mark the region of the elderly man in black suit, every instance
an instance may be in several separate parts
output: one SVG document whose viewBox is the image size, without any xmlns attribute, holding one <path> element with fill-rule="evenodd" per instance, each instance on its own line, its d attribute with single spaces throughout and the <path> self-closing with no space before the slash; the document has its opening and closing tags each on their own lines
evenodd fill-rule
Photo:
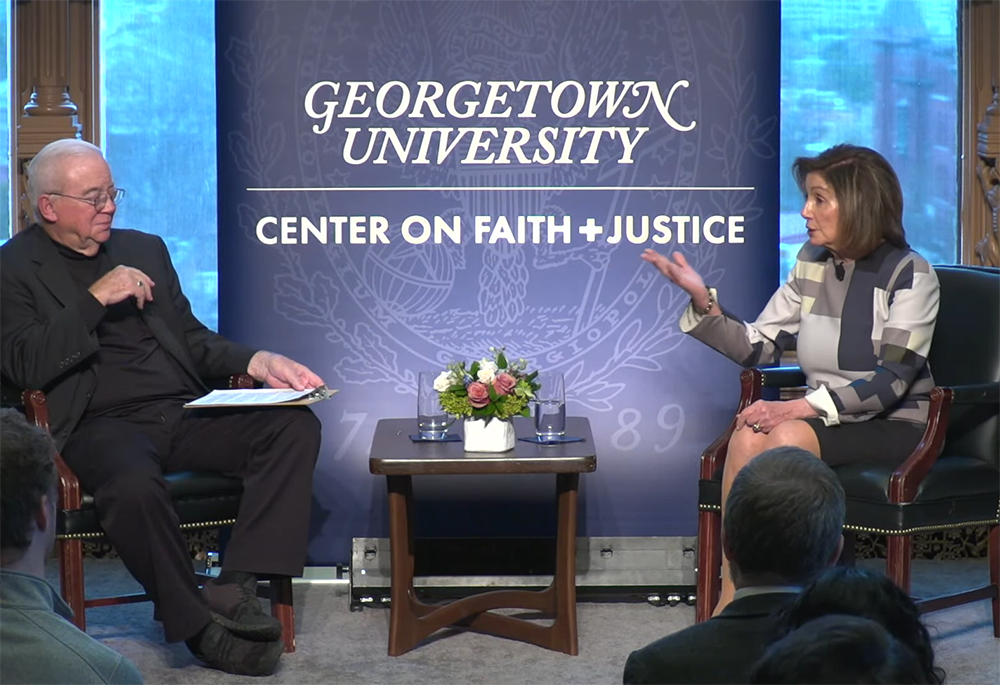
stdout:
<svg viewBox="0 0 1000 685">
<path fill-rule="evenodd" d="M 234 673 L 258 675 L 272 672 L 282 652 L 279 622 L 263 612 L 255 594 L 257 574 L 301 575 L 305 559 L 312 475 L 320 444 L 320 423 L 308 408 L 186 411 L 181 405 L 207 391 L 204 380 L 245 372 L 274 387 L 303 389 L 322 385 L 322 380 L 306 367 L 276 353 L 249 349 L 209 330 L 193 315 L 163 241 L 155 235 L 110 227 L 124 191 L 115 185 L 110 168 L 98 148 L 80 140 L 59 140 L 44 147 L 28 169 L 28 191 L 37 222 L 0 247 L 0 355 L 4 380 L 22 388 L 39 388 L 46 391 L 56 446 L 94 500 L 103 529 L 130 571 L 154 599 L 168 642 L 185 640 L 192 653 L 211 666 Z M 219 579 L 199 591 L 189 555 L 168 496 L 163 473 L 193 469 L 237 474 L 243 478 L 244 495 Z"/>
<path fill-rule="evenodd" d="M 790 602 L 803 584 L 838 560 L 843 546 L 842 530 L 846 496 L 832 469 L 807 451 L 797 447 L 777 447 L 758 455 L 736 476 L 726 503 L 723 533 L 723 549 L 730 563 L 731 575 L 736 588 L 735 598 L 718 616 L 665 637 L 629 655 L 624 671 L 623 683 L 748 683 L 752 665 L 765 651 L 775 624 L 774 612 Z"/>
</svg>

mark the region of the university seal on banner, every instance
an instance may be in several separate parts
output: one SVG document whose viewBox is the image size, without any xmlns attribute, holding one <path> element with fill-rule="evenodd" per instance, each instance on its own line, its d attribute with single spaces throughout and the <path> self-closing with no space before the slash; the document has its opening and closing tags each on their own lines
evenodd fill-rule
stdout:
<svg viewBox="0 0 1000 685">
<path fill-rule="evenodd" d="M 469 356 L 498 343 L 539 367 L 565 373 L 568 398 L 593 411 L 613 410 L 624 368 L 655 371 L 682 338 L 675 321 L 686 300 L 637 257 L 645 247 L 682 250 L 707 278 L 718 279 L 713 246 L 733 235 L 753 210 L 753 195 L 693 188 L 707 172 L 734 180 L 758 132 L 735 120 L 729 129 L 700 127 L 704 89 L 720 89 L 741 78 L 738 53 L 711 79 L 700 73 L 693 45 L 705 22 L 693 27 L 684 3 L 557 2 L 551 3 L 316 3 L 308 9 L 300 43 L 273 48 L 299 52 L 294 87 L 308 122 L 288 137 L 298 151 L 300 193 L 259 197 L 246 213 L 296 219 L 281 225 L 293 241 L 273 246 L 283 254 L 275 285 L 275 309 L 294 324 L 318 328 L 335 349 L 337 384 L 392 383 L 399 393 L 415 392 L 414 370 Z M 284 134 L 261 122 L 252 144 L 262 149 Z M 247 112 L 261 95 L 249 88 Z M 719 16 L 721 31 L 740 29 Z"/>
</svg>

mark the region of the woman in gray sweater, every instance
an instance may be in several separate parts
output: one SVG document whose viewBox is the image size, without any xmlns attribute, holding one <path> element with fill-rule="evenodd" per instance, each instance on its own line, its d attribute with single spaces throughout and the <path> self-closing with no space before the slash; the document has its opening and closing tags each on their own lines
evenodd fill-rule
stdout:
<svg viewBox="0 0 1000 685">
<path fill-rule="evenodd" d="M 931 265 L 908 246 L 902 222 L 903 200 L 899 181 L 892 167 L 879 153 L 864 147 L 838 144 L 815 157 L 799 157 L 792 169 L 806 200 L 802 212 L 810 240 L 802 247 L 786 282 L 777 290 L 755 322 L 745 322 L 722 308 L 719 295 L 676 251 L 670 258 L 648 249 L 641 256 L 692 297 L 680 320 L 681 329 L 746 367 L 777 364 L 783 352 L 795 349 L 809 389 L 803 398 L 785 401 L 756 401 L 737 417 L 737 428 L 729 445 L 722 481 L 723 503 L 736 474 L 751 458 L 772 447 L 791 445 L 805 448 L 829 464 L 878 460 L 901 463 L 919 443 L 927 420 L 929 391 L 935 386 L 927 360 L 939 305 L 939 284 Z M 733 587 L 724 561 L 722 594 L 716 613 L 732 599 Z"/>
</svg>

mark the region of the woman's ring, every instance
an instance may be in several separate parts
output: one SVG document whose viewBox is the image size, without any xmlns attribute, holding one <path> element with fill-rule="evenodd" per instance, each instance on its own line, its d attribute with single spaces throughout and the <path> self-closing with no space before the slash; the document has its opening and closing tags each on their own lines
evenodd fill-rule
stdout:
<svg viewBox="0 0 1000 685">
<path fill-rule="evenodd" d="M 752 428 L 753 432 L 758 433 L 762 431 L 762 428 L 759 422 L 757 422 L 752 425 Z"/>
<path fill-rule="evenodd" d="M 142 288 L 143 286 L 143 282 L 142 280 L 138 280 L 136 283 L 139 288 Z"/>
</svg>

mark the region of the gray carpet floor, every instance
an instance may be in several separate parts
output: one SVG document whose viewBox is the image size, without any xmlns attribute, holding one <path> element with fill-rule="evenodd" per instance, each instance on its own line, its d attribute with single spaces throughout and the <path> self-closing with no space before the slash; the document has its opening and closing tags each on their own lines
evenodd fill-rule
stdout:
<svg viewBox="0 0 1000 685">
<path fill-rule="evenodd" d="M 336 586 L 296 584 L 294 591 L 297 629 L 297 652 L 285 655 L 275 675 L 263 682 L 286 683 L 620 683 L 624 662 L 630 651 L 694 623 L 694 608 L 685 605 L 658 607 L 639 602 L 603 603 L 581 602 L 578 609 L 580 656 L 572 657 L 522 643 L 467 632 L 441 631 L 404 656 L 387 657 L 389 609 L 377 606 L 351 613 L 346 591 Z M 149 683 L 231 683 L 251 680 L 203 668 L 181 644 L 165 645 L 160 624 L 152 620 L 152 604 L 144 603 L 88 610 L 88 633 L 132 659 Z M 1000 683 L 1000 641 L 992 637 L 989 601 L 983 601 L 929 614 L 925 618 L 934 639 L 937 663 L 948 672 L 947 682 L 989 685 Z M 925 596 L 986 583 L 986 561 L 962 560 L 914 562 L 914 592 Z M 117 560 L 86 560 L 88 595 L 95 596 L 138 587 Z M 50 580 L 56 581 L 56 564 L 50 564 Z"/>
</svg>

